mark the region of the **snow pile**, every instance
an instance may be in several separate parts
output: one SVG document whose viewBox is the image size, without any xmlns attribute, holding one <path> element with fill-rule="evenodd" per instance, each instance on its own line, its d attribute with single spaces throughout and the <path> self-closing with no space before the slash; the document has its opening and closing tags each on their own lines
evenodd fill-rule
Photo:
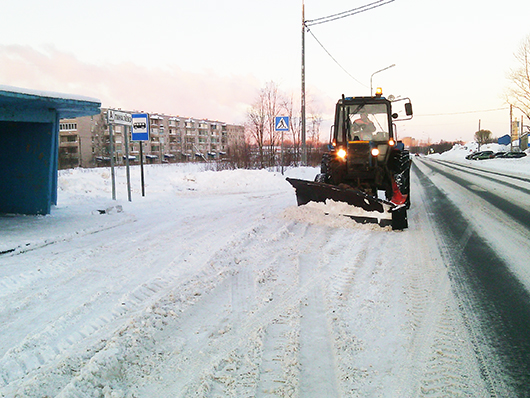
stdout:
<svg viewBox="0 0 530 398">
<path fill-rule="evenodd" d="M 475 142 L 471 142 L 464 144 L 456 144 L 449 150 L 441 154 L 431 154 L 427 156 L 434 158 L 442 158 L 448 160 L 460 160 L 465 159 L 465 157 L 478 151 L 479 145 Z M 480 146 L 481 151 L 506 152 L 510 150 L 510 146 L 503 145 L 492 143 L 486 144 Z"/>
<path fill-rule="evenodd" d="M 336 228 L 366 229 L 367 230 L 391 230 L 391 226 L 381 227 L 375 223 L 360 224 L 353 222 L 348 216 L 357 217 L 369 217 L 381 221 L 381 219 L 391 219 L 390 213 L 367 212 L 357 207 L 340 202 L 336 202 L 328 199 L 325 203 L 318 203 L 312 202 L 300 207 L 289 207 L 284 212 L 284 216 L 300 222 L 305 222 L 313 224 L 325 225 Z"/>
<path fill-rule="evenodd" d="M 277 189 L 279 185 L 290 186 L 280 172 L 270 172 L 266 170 L 243 170 L 245 169 L 217 171 L 208 170 L 208 164 L 186 164 L 154 165 L 144 166 L 144 176 L 145 190 L 151 198 L 170 193 L 178 195 L 188 194 L 194 192 L 212 194 L 225 194 L 247 192 L 263 192 Z M 112 191 L 111 172 L 109 168 L 91 169 L 77 169 L 61 170 L 59 174 L 59 201 L 85 198 L 109 197 Z M 130 166 L 131 191 L 136 199 L 141 192 L 141 173 L 140 166 Z M 127 189 L 126 167 L 115 167 L 116 190 L 122 198 Z M 299 178 L 313 179 L 317 169 L 309 168 L 289 169 L 289 175 Z"/>
<path fill-rule="evenodd" d="M 280 191 L 292 193 L 292 205 L 296 203 L 294 191 L 281 173 L 267 170 L 231 170 L 215 172 L 210 164 L 192 163 L 183 164 L 149 165 L 144 166 L 145 186 L 145 196 L 142 195 L 140 166 L 130 166 L 131 202 L 128 203 L 126 167 L 115 167 L 115 180 L 116 200 L 112 200 L 112 190 L 111 169 L 107 167 L 88 169 L 79 168 L 60 170 L 58 178 L 58 203 L 47 216 L 0 216 L 0 253 L 12 251 L 21 252 L 34 249 L 59 241 L 69 240 L 74 237 L 113 227 L 120 224 L 130 222 L 142 214 L 146 214 L 155 209 L 162 211 L 170 204 L 178 206 L 180 198 L 209 195 L 215 196 L 245 194 L 250 195 L 262 195 Z M 318 171 L 314 168 L 303 167 L 286 170 L 286 175 L 296 178 L 312 180 Z"/>
</svg>

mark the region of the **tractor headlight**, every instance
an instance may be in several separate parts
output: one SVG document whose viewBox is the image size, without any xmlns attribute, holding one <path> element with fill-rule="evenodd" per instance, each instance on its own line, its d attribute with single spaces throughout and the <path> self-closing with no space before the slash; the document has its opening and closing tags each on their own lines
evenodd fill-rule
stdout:
<svg viewBox="0 0 530 398">
<path fill-rule="evenodd" d="M 395 141 L 392 139 L 390 139 L 388 143 L 390 147 L 391 145 L 391 147 L 395 146 Z"/>
<path fill-rule="evenodd" d="M 337 156 L 342 159 L 344 160 L 346 156 L 347 152 L 342 148 L 337 151 Z"/>
<path fill-rule="evenodd" d="M 374 148 L 372 148 L 371 153 L 373 157 L 377 157 L 380 153 L 379 149 L 376 147 Z"/>
</svg>

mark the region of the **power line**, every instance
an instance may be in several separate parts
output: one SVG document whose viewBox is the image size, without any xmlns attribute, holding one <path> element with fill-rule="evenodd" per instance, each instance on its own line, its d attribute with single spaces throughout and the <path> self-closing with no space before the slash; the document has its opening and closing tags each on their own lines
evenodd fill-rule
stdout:
<svg viewBox="0 0 530 398">
<path fill-rule="evenodd" d="M 510 108 L 506 107 L 504 108 L 500 108 L 484 110 L 466 111 L 461 112 L 445 113 L 433 114 L 413 115 L 416 117 L 425 117 L 430 116 L 428 117 L 437 116 L 441 116 L 454 115 L 465 114 L 478 113 L 491 112 L 504 110 L 508 110 Z"/>
<path fill-rule="evenodd" d="M 316 41 L 334 62 L 349 76 L 358 83 L 365 87 L 369 88 L 357 79 L 346 70 L 331 54 L 317 38 L 314 34 L 308 27 L 311 26 L 328 22 L 354 15 L 362 12 L 377 8 L 395 1 L 396 0 L 377 0 L 377 1 L 346 11 L 340 13 L 334 14 L 324 17 L 317 18 L 312 20 L 304 20 L 303 25 Z"/>
<path fill-rule="evenodd" d="M 311 20 L 304 21 L 305 26 L 311 26 L 325 23 L 344 18 L 385 5 L 390 3 L 395 0 L 379 0 L 350 10 L 335 14 L 324 17 L 322 17 Z"/>
<path fill-rule="evenodd" d="M 329 22 L 349 16 L 378 7 L 391 2 L 395 0 L 380 0 L 355 9 L 310 21 L 305 20 L 305 6 L 303 1 L 302 4 L 302 71 L 301 75 L 302 79 L 301 89 L 302 93 L 301 98 L 301 117 L 302 121 L 301 130 L 302 152 L 302 163 L 307 165 L 307 154 L 305 136 L 306 132 L 305 119 L 305 31 L 309 26 Z M 361 83 L 347 72 L 323 46 L 313 34 L 311 33 L 315 39 L 332 59 L 351 77 L 358 82 Z"/>
<path fill-rule="evenodd" d="M 348 75 L 354 80 L 358 83 L 368 88 L 368 87 L 353 76 L 339 63 L 323 45 L 316 37 L 311 30 L 307 29 L 307 30 L 313 37 L 316 41 L 322 48 L 338 66 Z"/>
</svg>

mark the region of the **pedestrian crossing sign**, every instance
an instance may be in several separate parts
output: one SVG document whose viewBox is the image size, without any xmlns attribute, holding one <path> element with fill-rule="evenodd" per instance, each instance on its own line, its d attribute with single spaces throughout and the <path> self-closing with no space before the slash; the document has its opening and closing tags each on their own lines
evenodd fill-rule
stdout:
<svg viewBox="0 0 530 398">
<path fill-rule="evenodd" d="M 279 116 L 275 118 L 275 131 L 289 131 L 289 116 Z"/>
</svg>

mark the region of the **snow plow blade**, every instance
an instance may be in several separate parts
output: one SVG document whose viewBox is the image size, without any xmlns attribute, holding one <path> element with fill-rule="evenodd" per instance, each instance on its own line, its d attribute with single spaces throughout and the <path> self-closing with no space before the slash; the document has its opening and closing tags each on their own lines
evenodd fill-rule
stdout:
<svg viewBox="0 0 530 398">
<path fill-rule="evenodd" d="M 322 183 L 290 178 L 286 180 L 295 188 L 298 206 L 304 205 L 310 202 L 320 202 L 325 203 L 329 199 L 338 202 L 342 202 L 363 209 L 366 213 L 372 213 L 365 216 L 342 214 L 351 218 L 357 222 L 362 223 L 376 223 L 382 226 L 386 226 L 391 225 L 393 229 L 403 229 L 408 227 L 406 213 L 406 209 L 397 209 L 395 205 L 391 202 L 368 195 L 361 191 L 345 185 L 338 186 Z M 374 212 L 378 213 L 382 213 L 381 216 L 374 216 Z"/>
</svg>

